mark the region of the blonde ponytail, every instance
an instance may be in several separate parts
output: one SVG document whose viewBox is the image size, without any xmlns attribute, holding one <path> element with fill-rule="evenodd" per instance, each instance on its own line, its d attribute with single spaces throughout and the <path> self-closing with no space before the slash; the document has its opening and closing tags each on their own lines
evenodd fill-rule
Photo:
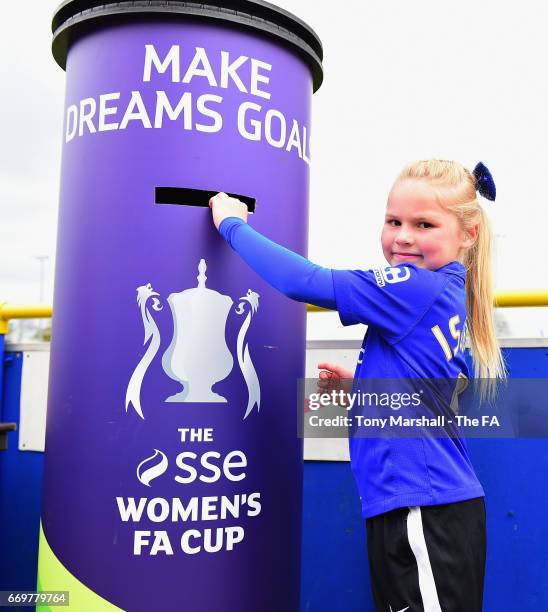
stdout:
<svg viewBox="0 0 548 612">
<path fill-rule="evenodd" d="M 463 263 L 467 271 L 466 282 L 466 291 L 467 313 L 466 332 L 474 363 L 475 377 L 492 379 L 505 378 L 506 370 L 496 335 L 493 311 L 494 292 L 492 278 L 492 236 L 490 223 L 483 209 L 478 204 L 479 228 L 476 243 L 465 252 Z"/>
<path fill-rule="evenodd" d="M 475 176 L 458 162 L 453 161 L 432 159 L 413 162 L 407 165 L 399 175 L 397 181 L 407 179 L 422 179 L 428 181 L 433 188 L 440 204 L 455 214 L 459 220 L 462 229 L 467 233 L 477 224 L 478 232 L 474 245 L 466 250 L 462 257 L 462 262 L 466 269 L 466 294 L 467 316 L 464 333 L 469 344 L 474 365 L 474 376 L 481 379 L 480 388 L 482 397 L 493 397 L 497 380 L 506 379 L 506 369 L 501 351 L 496 336 L 493 306 L 494 295 L 492 267 L 492 234 L 489 220 L 477 198 Z"/>
</svg>

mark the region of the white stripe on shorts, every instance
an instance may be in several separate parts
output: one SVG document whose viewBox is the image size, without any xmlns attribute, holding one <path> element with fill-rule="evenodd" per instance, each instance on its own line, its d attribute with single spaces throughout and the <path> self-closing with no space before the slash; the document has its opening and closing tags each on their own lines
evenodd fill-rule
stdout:
<svg viewBox="0 0 548 612">
<path fill-rule="evenodd" d="M 416 560 L 418 568 L 419 588 L 423 602 L 424 612 L 442 612 L 439 601 L 424 535 L 420 506 L 415 507 L 409 507 L 409 512 L 407 518 L 407 531 L 409 543 Z"/>
</svg>

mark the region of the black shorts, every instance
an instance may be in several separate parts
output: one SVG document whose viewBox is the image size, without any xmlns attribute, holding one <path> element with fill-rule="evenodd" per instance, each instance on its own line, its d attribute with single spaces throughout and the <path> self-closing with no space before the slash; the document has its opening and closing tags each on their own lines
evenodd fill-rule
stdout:
<svg viewBox="0 0 548 612">
<path fill-rule="evenodd" d="M 486 551 L 486 526 L 484 497 L 459 502 L 440 505 L 401 508 L 366 519 L 368 554 L 373 595 L 376 608 L 379 612 L 482 612 Z"/>
</svg>

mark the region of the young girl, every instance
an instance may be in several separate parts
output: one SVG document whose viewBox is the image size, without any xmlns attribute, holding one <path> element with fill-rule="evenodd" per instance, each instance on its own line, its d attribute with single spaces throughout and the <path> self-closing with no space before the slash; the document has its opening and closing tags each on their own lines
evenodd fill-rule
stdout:
<svg viewBox="0 0 548 612">
<path fill-rule="evenodd" d="M 265 238 L 247 225 L 247 206 L 221 192 L 210 201 L 215 225 L 230 245 L 263 279 L 292 299 L 338 310 L 343 325 L 364 323 L 368 325 L 354 377 L 358 379 L 390 378 L 455 379 L 470 376 L 463 354 L 463 337 L 466 333 L 474 362 L 475 376 L 488 379 L 504 378 L 506 372 L 496 338 L 492 313 L 491 236 L 489 222 L 477 198 L 476 191 L 494 201 L 496 189 L 488 169 L 480 162 L 472 173 L 455 161 L 430 160 L 411 163 L 403 169 L 390 191 L 381 239 L 383 253 L 390 267 L 379 270 L 338 270 L 323 268 Z M 375 604 L 379 611 L 481 612 L 486 549 L 484 492 L 475 474 L 463 438 L 428 436 L 416 439 L 366 438 L 350 437 L 351 464 L 360 495 L 366 525 L 371 582 Z M 320 386 L 352 377 L 352 373 L 330 364 L 320 364 Z"/>
</svg>

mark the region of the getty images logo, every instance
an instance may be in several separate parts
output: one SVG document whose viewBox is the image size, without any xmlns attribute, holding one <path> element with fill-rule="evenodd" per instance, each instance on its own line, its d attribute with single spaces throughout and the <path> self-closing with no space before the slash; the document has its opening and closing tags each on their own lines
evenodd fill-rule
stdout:
<svg viewBox="0 0 548 612">
<path fill-rule="evenodd" d="M 381 287 L 385 286 L 386 283 L 393 284 L 405 281 L 409 279 L 411 274 L 409 267 L 389 267 L 382 269 L 374 269 L 373 271 L 377 284 Z"/>
</svg>

